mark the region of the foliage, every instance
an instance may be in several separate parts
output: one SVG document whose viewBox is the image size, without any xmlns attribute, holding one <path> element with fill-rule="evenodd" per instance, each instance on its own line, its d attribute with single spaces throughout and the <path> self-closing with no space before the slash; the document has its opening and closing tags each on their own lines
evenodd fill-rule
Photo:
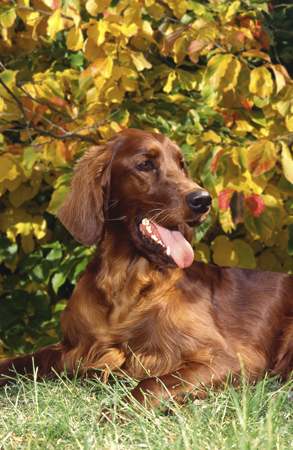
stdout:
<svg viewBox="0 0 293 450">
<path fill-rule="evenodd" d="M 21 353 L 58 340 L 60 314 L 78 277 L 93 254 L 93 249 L 88 249 L 73 241 L 54 216 L 68 191 L 74 162 L 89 145 L 103 143 L 122 128 L 133 127 L 163 133 L 178 143 L 186 155 L 191 175 L 213 195 L 211 225 L 206 223 L 196 231 L 195 257 L 205 262 L 291 273 L 293 269 L 293 164 L 291 148 L 293 132 L 293 55 L 292 51 L 293 7 L 274 1 L 216 1 L 172 0 L 168 2 L 151 0 L 72 0 L 64 2 L 57 0 L 0 0 L 1 47 L 2 57 L 0 80 L 0 256 L 1 263 L 0 337 L 4 351 Z"/>
</svg>

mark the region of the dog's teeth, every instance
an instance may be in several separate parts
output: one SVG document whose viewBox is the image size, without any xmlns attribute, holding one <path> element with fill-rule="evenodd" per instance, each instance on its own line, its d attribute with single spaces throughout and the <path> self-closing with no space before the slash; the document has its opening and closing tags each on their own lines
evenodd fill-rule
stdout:
<svg viewBox="0 0 293 450">
<path fill-rule="evenodd" d="M 171 247 L 167 246 L 167 251 L 166 252 L 169 257 L 171 252 L 170 249 L 170 248 Z"/>
<path fill-rule="evenodd" d="M 142 223 L 144 226 L 148 226 L 149 224 L 149 220 L 146 218 L 145 217 L 142 221 Z"/>
<path fill-rule="evenodd" d="M 163 246 L 164 246 L 163 242 L 160 240 L 159 239 L 158 244 L 159 244 Z"/>
<path fill-rule="evenodd" d="M 151 237 L 154 241 L 158 241 L 158 239 L 155 235 L 151 235 Z"/>
<path fill-rule="evenodd" d="M 152 229 L 151 226 L 148 225 L 147 227 L 146 225 L 146 229 L 150 235 L 152 233 Z"/>
</svg>

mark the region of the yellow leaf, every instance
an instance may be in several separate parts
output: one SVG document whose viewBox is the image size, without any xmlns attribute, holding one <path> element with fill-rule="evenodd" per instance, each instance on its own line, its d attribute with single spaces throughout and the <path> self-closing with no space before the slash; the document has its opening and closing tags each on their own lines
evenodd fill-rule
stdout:
<svg viewBox="0 0 293 450">
<path fill-rule="evenodd" d="M 138 71 L 141 71 L 145 69 L 145 68 L 149 69 L 152 67 L 151 63 L 150 63 L 147 61 L 142 53 L 136 53 L 132 52 L 131 51 L 130 56 L 134 64 Z"/>
<path fill-rule="evenodd" d="M 71 186 L 65 186 L 63 185 L 54 191 L 49 204 L 47 210 L 50 214 L 55 215 L 63 203 L 67 194 L 68 194 L 70 187 Z"/>
<path fill-rule="evenodd" d="M 124 87 L 126 91 L 132 92 L 136 91 L 138 87 L 138 83 L 136 79 L 132 79 L 125 75 L 122 75 L 121 79 L 123 87 Z"/>
<path fill-rule="evenodd" d="M 37 239 L 41 239 L 46 235 L 47 229 L 47 225 L 46 221 L 43 216 L 39 215 L 37 215 L 33 217 L 32 224 L 34 235 L 35 235 Z"/>
<path fill-rule="evenodd" d="M 262 98 L 266 97 L 273 92 L 273 81 L 270 72 L 263 66 L 262 66 L 252 70 L 250 76 L 250 81 L 249 88 L 250 92 L 255 94 Z"/>
<path fill-rule="evenodd" d="M 207 65 L 207 68 L 204 77 L 204 79 L 212 85 L 217 85 L 221 82 L 220 81 L 225 74 L 227 70 L 228 66 L 231 62 L 233 57 L 231 54 L 219 54 L 210 59 Z"/>
<path fill-rule="evenodd" d="M 249 244 L 244 241 L 239 239 L 235 239 L 233 242 L 234 246 L 234 248 L 239 259 L 239 263 L 238 263 L 237 267 L 242 268 L 249 269 L 253 269 L 256 267 L 256 263 L 253 250 Z"/>
<path fill-rule="evenodd" d="M 223 229 L 226 233 L 231 233 L 234 228 L 235 230 L 235 226 L 232 220 L 231 209 L 229 208 L 228 210 L 224 211 L 225 210 L 220 210 L 219 214 L 219 218 L 221 225 Z"/>
<path fill-rule="evenodd" d="M 47 30 L 47 34 L 54 40 L 56 40 L 56 33 L 64 29 L 63 22 L 61 17 L 62 11 L 61 9 L 57 9 L 49 19 L 48 22 Z"/>
<path fill-rule="evenodd" d="M 235 251 L 233 242 L 229 240 L 228 236 L 220 235 L 212 242 L 211 247 L 213 251 L 213 259 L 214 263 L 220 266 L 226 266 L 235 267 L 239 264 L 239 259 Z"/>
<path fill-rule="evenodd" d="M 105 98 L 109 100 L 110 102 L 115 103 L 121 103 L 124 98 L 124 91 L 117 86 L 118 85 L 113 84 L 111 87 L 106 90 L 105 94 Z"/>
<path fill-rule="evenodd" d="M 292 184 L 293 184 L 293 163 L 292 156 L 289 149 L 285 143 L 281 141 L 282 149 L 282 154 L 281 159 L 282 157 L 282 164 L 285 178 Z"/>
<path fill-rule="evenodd" d="M 173 10 L 175 17 L 177 17 L 179 19 L 184 15 L 188 8 L 188 4 L 187 1 L 183 0 L 169 0 L 168 2 L 168 6 Z"/>
<path fill-rule="evenodd" d="M 282 268 L 281 264 L 277 259 L 275 254 L 272 250 L 268 249 L 267 249 L 262 252 L 258 259 L 260 269 L 268 271 L 274 271 L 281 272 Z"/>
<path fill-rule="evenodd" d="M 21 172 L 15 159 L 12 155 L 4 154 L 0 156 L 0 183 L 7 179 L 12 181 L 16 179 Z"/>
<path fill-rule="evenodd" d="M 174 83 L 177 79 L 177 76 L 175 71 L 171 71 L 168 76 L 167 81 L 163 89 L 165 93 L 166 92 L 169 93 L 171 91 L 175 88 Z"/>
<path fill-rule="evenodd" d="M 189 91 L 196 89 L 197 81 L 197 79 L 196 74 L 193 74 L 189 72 L 179 69 L 177 70 L 177 74 L 182 86 L 182 89 L 185 89 Z"/>
<path fill-rule="evenodd" d="M 105 78 L 109 78 L 111 76 L 113 67 L 113 60 L 109 55 L 107 58 L 101 59 L 96 59 L 92 65 L 90 67 L 90 71 L 93 77 L 97 76 L 98 74 L 102 74 Z"/>
<path fill-rule="evenodd" d="M 222 139 L 221 138 L 221 137 L 212 130 L 210 130 L 208 131 L 203 133 L 202 136 L 203 141 L 210 141 L 216 143 L 220 143 Z"/>
<path fill-rule="evenodd" d="M 286 120 L 286 126 L 288 130 L 292 132 L 293 130 L 293 116 L 292 114 L 288 114 L 290 115 L 287 115 Z"/>
<path fill-rule="evenodd" d="M 81 18 L 76 8 L 75 8 L 71 5 L 65 5 L 67 6 L 66 11 L 66 15 L 67 15 L 72 18 L 77 29 L 78 28 L 79 28 L 81 24 Z"/>
<path fill-rule="evenodd" d="M 240 1 L 236 1 L 229 5 L 228 7 L 223 15 L 221 13 L 221 17 L 223 21 L 229 22 L 235 17 L 239 10 L 241 3 Z"/>
<path fill-rule="evenodd" d="M 44 146 L 44 156 L 47 161 L 47 162 L 52 163 L 54 167 L 57 167 L 65 162 L 66 150 L 66 148 L 63 142 L 59 140 L 57 141 L 55 140 Z"/>
<path fill-rule="evenodd" d="M 221 80 L 220 84 L 224 91 L 225 92 L 235 87 L 237 83 L 239 74 L 241 70 L 241 63 L 237 60 L 234 57 L 228 64 L 225 73 L 225 75 Z"/>
<path fill-rule="evenodd" d="M 73 26 L 70 30 L 67 36 L 66 42 L 68 50 L 77 51 L 83 48 L 83 41 L 84 43 L 83 35 L 81 29 L 76 27 L 77 26 Z"/>
<path fill-rule="evenodd" d="M 105 58 L 105 53 L 103 49 L 103 48 L 97 46 L 97 45 L 91 38 L 87 38 L 84 44 L 84 51 L 83 49 L 84 56 L 89 62 L 93 62 L 95 60 L 99 58 Z"/>
<path fill-rule="evenodd" d="M 41 16 L 35 20 L 33 26 L 32 37 L 34 40 L 38 40 L 37 28 L 39 24 L 43 21 L 44 17 L 42 16 Z"/>
<path fill-rule="evenodd" d="M 285 68 L 281 65 L 269 65 L 269 67 L 273 70 L 277 87 L 276 93 L 278 94 L 286 85 L 288 80 L 289 82 L 290 80 L 290 78 Z"/>
<path fill-rule="evenodd" d="M 265 60 L 269 62 L 271 62 L 271 60 L 268 54 L 260 51 L 256 49 L 252 49 L 248 51 L 242 53 L 242 56 L 247 57 L 259 58 Z"/>
<path fill-rule="evenodd" d="M 16 189 L 12 192 L 10 192 L 9 197 L 9 199 L 12 205 L 16 208 L 17 208 L 25 202 L 33 198 L 37 193 L 39 191 L 23 184 L 20 184 L 17 189 Z"/>
<path fill-rule="evenodd" d="M 109 7 L 111 3 L 111 0 L 88 0 L 86 3 L 86 9 L 90 15 L 95 16 L 96 16 L 100 13 L 102 13 L 105 9 Z"/>
<path fill-rule="evenodd" d="M 12 27 L 17 16 L 16 15 L 15 11 L 14 6 L 11 7 L 7 5 L 0 9 L 0 21 L 1 25 L 5 28 L 8 28 Z"/>
<path fill-rule="evenodd" d="M 264 140 L 261 140 L 250 146 L 247 156 L 248 166 L 249 164 L 249 169 L 252 173 L 253 176 L 257 177 L 270 170 L 274 167 L 276 163 L 277 157 L 275 146 L 276 145 L 272 142 Z"/>
<path fill-rule="evenodd" d="M 204 243 L 201 242 L 197 244 L 196 245 L 194 252 L 194 256 L 195 260 L 200 261 L 207 263 L 211 262 L 210 261 L 210 249 L 208 245 Z"/>
<path fill-rule="evenodd" d="M 284 117 L 285 117 L 291 112 L 293 95 L 293 86 L 289 86 L 285 91 L 285 95 L 282 97 L 280 94 L 281 99 L 280 100 L 276 105 L 275 107 L 280 114 Z"/>
<path fill-rule="evenodd" d="M 124 12 L 124 16 L 126 25 L 128 25 L 132 23 L 140 21 L 141 17 L 142 5 L 141 3 L 131 3 Z"/>
<path fill-rule="evenodd" d="M 29 235 L 21 237 L 21 241 L 22 247 L 25 253 L 28 254 L 32 253 L 35 247 L 35 243 L 31 232 Z"/>
<path fill-rule="evenodd" d="M 22 176 L 20 175 L 13 180 L 5 179 L 0 185 L 0 187 L 2 187 L 9 190 L 10 192 L 14 191 L 18 187 L 22 180 Z"/>
</svg>

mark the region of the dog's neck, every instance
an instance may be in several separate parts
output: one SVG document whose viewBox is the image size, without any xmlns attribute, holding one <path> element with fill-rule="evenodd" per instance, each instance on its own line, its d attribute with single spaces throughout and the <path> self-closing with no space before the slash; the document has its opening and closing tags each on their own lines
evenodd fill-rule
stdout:
<svg viewBox="0 0 293 450">
<path fill-rule="evenodd" d="M 99 250 L 100 268 L 96 278 L 96 284 L 99 290 L 101 290 L 105 299 L 115 312 L 115 316 L 119 316 L 119 320 L 125 318 L 131 308 L 139 301 L 161 286 L 163 282 L 168 282 L 174 284 L 182 278 L 183 274 L 182 270 L 178 268 L 171 269 L 160 267 L 155 263 L 150 261 L 142 254 L 137 249 L 134 244 L 125 239 L 119 239 L 119 236 L 113 239 L 113 234 L 106 234 Z"/>
</svg>

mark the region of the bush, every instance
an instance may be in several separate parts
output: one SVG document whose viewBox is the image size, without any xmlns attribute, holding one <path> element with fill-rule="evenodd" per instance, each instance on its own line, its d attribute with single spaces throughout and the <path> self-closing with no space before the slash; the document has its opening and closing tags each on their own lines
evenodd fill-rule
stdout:
<svg viewBox="0 0 293 450">
<path fill-rule="evenodd" d="M 60 339 L 60 315 L 79 275 L 83 272 L 95 249 L 86 248 L 74 241 L 54 216 L 67 194 L 74 163 L 90 145 L 102 144 L 121 129 L 132 127 L 163 133 L 178 143 L 185 154 L 191 175 L 212 194 L 213 200 L 211 220 L 197 229 L 194 244 L 196 259 L 209 263 L 292 273 L 293 235 L 293 163 L 291 149 L 293 130 L 292 34 L 293 8 L 275 1 L 214 1 L 172 0 L 168 2 L 149 0 L 72 0 L 63 4 L 57 0 L 10 1 L 0 0 L 0 10 L 2 59 L 0 78 L 0 258 L 1 265 L 0 289 L 0 336 L 3 354 L 28 352 Z"/>
</svg>

